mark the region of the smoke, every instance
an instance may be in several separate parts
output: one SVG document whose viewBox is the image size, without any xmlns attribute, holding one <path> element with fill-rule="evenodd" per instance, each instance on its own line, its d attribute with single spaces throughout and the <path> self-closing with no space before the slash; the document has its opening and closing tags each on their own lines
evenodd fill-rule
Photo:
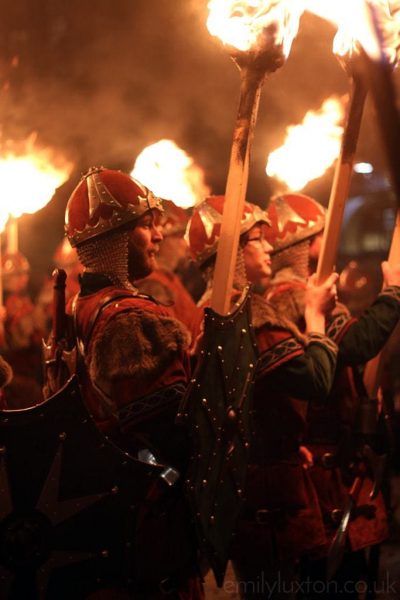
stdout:
<svg viewBox="0 0 400 600">
<path fill-rule="evenodd" d="M 41 241 L 40 265 L 48 261 L 62 233 L 60 226 L 67 196 L 82 172 L 94 164 L 130 171 L 137 156 L 144 147 L 163 138 L 172 139 L 189 153 L 206 173 L 206 181 L 214 193 L 223 193 L 239 92 L 239 73 L 220 43 L 209 35 L 206 28 L 207 0 L 56 0 L 40 3 L 40 9 L 30 0 L 21 0 L 17 3 L 0 0 L 0 130 L 5 138 L 25 137 L 34 130 L 38 132 L 38 142 L 54 147 L 75 163 L 74 179 L 57 194 L 57 203 L 29 220 L 39 233 L 47 228 L 51 217 L 57 228 L 46 236 L 47 251 Z M 264 85 L 253 149 L 249 190 L 254 201 L 265 203 L 274 185 L 265 175 L 265 164 L 269 152 L 282 143 L 287 125 L 301 121 L 306 111 L 318 108 L 326 97 L 348 91 L 348 80 L 330 51 L 334 29 L 316 17 L 305 15 L 302 19 L 300 32 L 286 65 L 268 78 Z M 38 245 L 32 232 L 26 239 L 26 253 Z M 373 145 L 368 134 L 368 144 L 360 143 L 366 154 Z"/>
</svg>

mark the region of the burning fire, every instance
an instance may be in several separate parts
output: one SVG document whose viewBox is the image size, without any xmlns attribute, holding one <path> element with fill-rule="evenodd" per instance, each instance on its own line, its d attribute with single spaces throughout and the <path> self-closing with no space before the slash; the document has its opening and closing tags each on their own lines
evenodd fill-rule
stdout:
<svg viewBox="0 0 400 600">
<path fill-rule="evenodd" d="M 396 64 L 399 44 L 399 32 L 400 24 L 397 9 L 393 9 L 392 3 L 387 0 L 352 0 L 348 2 L 332 2 L 328 0 L 306 0 L 306 10 L 315 14 L 333 23 L 339 29 L 334 39 L 333 48 L 334 53 L 341 57 L 350 57 L 357 49 L 358 42 L 374 60 L 380 60 L 382 53 L 387 61 L 391 64 Z M 373 19 L 377 21 L 379 29 L 382 35 L 382 43 L 377 37 Z"/>
<path fill-rule="evenodd" d="M 204 172 L 196 165 L 191 157 L 171 140 L 163 139 L 145 148 L 139 155 L 132 170 L 131 175 L 147 186 L 157 195 L 163 198 L 173 200 L 175 204 L 183 208 L 192 206 L 201 200 L 211 192 L 204 182 Z"/>
<path fill-rule="evenodd" d="M 288 57 L 293 40 L 298 30 L 300 17 L 303 11 L 303 0 L 210 0 L 208 5 L 209 11 L 207 26 L 210 33 L 219 38 L 225 43 L 242 51 L 246 51 L 257 45 L 263 37 L 262 43 L 274 46 L 282 46 L 284 55 Z"/>
<path fill-rule="evenodd" d="M 269 155 L 266 167 L 266 172 L 269 176 L 273 176 L 284 182 L 288 189 L 292 191 L 299 191 L 304 188 L 307 183 L 323 175 L 339 155 L 343 130 L 341 125 L 344 115 L 344 108 L 339 98 L 331 97 L 324 101 L 319 111 L 308 111 L 301 124 L 288 126 L 284 144 Z"/>
<path fill-rule="evenodd" d="M 1 211 L 1 216 L 6 212 L 17 219 L 24 213 L 33 213 L 42 208 L 50 201 L 56 189 L 67 180 L 72 170 L 72 165 L 63 158 L 55 155 L 51 149 L 35 147 L 36 135 L 33 134 L 21 144 L 17 144 L 9 142 L 0 145 L 0 178 L 3 197 Z"/>
<path fill-rule="evenodd" d="M 9 214 L 7 210 L 0 210 L 0 234 L 4 232 L 5 227 L 9 217 Z"/>
</svg>

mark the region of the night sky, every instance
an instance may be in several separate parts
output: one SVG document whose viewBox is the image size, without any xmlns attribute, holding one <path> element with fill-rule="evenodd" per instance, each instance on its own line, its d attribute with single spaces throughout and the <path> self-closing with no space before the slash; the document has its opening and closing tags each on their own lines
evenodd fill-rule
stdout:
<svg viewBox="0 0 400 600">
<path fill-rule="evenodd" d="M 89 166 L 100 165 L 130 171 L 137 156 L 144 147 L 162 138 L 171 138 L 188 153 L 205 172 L 206 182 L 214 193 L 223 193 L 239 90 L 239 74 L 234 64 L 218 41 L 210 36 L 206 28 L 207 0 L 7 0 L 0 0 L 0 128 L 2 140 L 19 140 L 36 130 L 39 145 L 54 147 L 75 163 L 75 171 L 46 208 L 33 215 L 21 218 L 20 246 L 31 262 L 36 280 L 39 272 L 49 269 L 54 248 L 63 235 L 63 216 L 67 198 L 82 174 Z M 343 95 L 349 90 L 349 81 L 331 51 L 334 29 L 317 18 L 306 14 L 286 65 L 268 78 L 264 86 L 253 147 L 248 198 L 264 206 L 277 184 L 263 173 L 268 152 L 282 143 L 286 126 L 301 121 L 306 111 L 318 109 L 325 98 L 333 94 Z M 378 172 L 383 174 L 385 168 L 372 106 L 367 103 L 359 145 L 358 160 L 373 162 Z M 332 168 L 321 180 L 308 186 L 304 191 L 326 204 L 333 172 Z M 8 201 L 0 192 L 1 202 Z"/>
</svg>

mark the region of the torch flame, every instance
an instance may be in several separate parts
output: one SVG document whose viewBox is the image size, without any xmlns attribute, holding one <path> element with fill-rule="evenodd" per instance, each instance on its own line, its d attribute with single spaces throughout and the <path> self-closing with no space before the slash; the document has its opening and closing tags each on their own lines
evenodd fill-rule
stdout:
<svg viewBox="0 0 400 600">
<path fill-rule="evenodd" d="M 382 51 L 386 60 L 393 65 L 397 62 L 400 39 L 399 35 L 400 25 L 396 11 L 389 0 L 353 0 L 346 2 L 333 2 L 325 0 L 306 0 L 306 9 L 311 12 L 333 23 L 338 28 L 333 45 L 333 50 L 336 55 L 349 58 L 354 53 L 358 53 L 358 43 L 362 45 L 364 49 L 373 59 L 380 60 Z M 374 18 L 378 21 L 380 31 L 383 39 L 379 41 L 373 33 L 374 29 L 371 25 L 371 13 L 368 9 L 369 4 L 373 9 Z"/>
<path fill-rule="evenodd" d="M 51 200 L 56 189 L 67 180 L 72 170 L 72 164 L 54 153 L 51 149 L 35 147 L 36 135 L 33 134 L 21 144 L 8 142 L 0 146 L 0 178 L 2 194 L 1 209 L 2 216 L 5 212 L 18 219 L 23 213 L 33 213 L 42 208 Z"/>
<path fill-rule="evenodd" d="M 261 36 L 268 35 L 271 45 L 282 46 L 284 55 L 288 57 L 293 40 L 297 33 L 300 17 L 303 11 L 303 0 L 210 0 L 208 5 L 209 15 L 207 22 L 208 29 L 211 34 L 218 37 L 225 43 L 242 51 L 246 51 L 257 45 Z"/>
<path fill-rule="evenodd" d="M 344 115 L 344 108 L 339 98 L 331 97 L 324 101 L 319 111 L 308 111 L 301 124 L 289 126 L 287 129 L 284 144 L 269 155 L 265 172 L 270 176 L 276 177 L 286 185 L 289 190 L 296 191 L 303 189 L 308 182 L 322 176 L 339 155 L 343 130 L 341 125 Z"/>
<path fill-rule="evenodd" d="M 0 234 L 4 232 L 5 227 L 9 217 L 9 214 L 7 210 L 1 209 L 0 212 Z"/>
<path fill-rule="evenodd" d="M 175 204 L 183 208 L 192 206 L 201 200 L 211 192 L 204 182 L 204 174 L 201 168 L 196 165 L 191 157 L 171 140 L 163 139 L 145 148 L 139 155 L 130 174 L 148 187 L 158 196 L 173 200 Z"/>
</svg>

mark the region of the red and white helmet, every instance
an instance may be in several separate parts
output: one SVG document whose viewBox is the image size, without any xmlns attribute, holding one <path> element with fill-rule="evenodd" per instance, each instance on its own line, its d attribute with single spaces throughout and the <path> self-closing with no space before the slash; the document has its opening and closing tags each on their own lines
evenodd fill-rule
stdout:
<svg viewBox="0 0 400 600">
<path fill-rule="evenodd" d="M 194 207 L 192 216 L 188 224 L 186 231 L 185 238 L 195 261 L 201 266 L 216 253 L 221 230 L 222 219 L 225 197 L 221 195 L 217 196 L 209 196 L 205 200 Z M 252 227 L 258 223 L 269 223 L 268 214 L 258 206 L 245 201 L 240 230 L 240 235 L 249 231 Z"/>
<path fill-rule="evenodd" d="M 161 199 L 157 197 L 146 187 L 130 176 L 120 171 L 101 168 L 91 168 L 82 178 L 78 185 L 72 193 L 67 204 L 65 220 L 65 229 L 72 248 L 82 243 L 136 220 L 143 214 L 149 210 L 156 209 L 161 212 L 163 211 Z"/>
<path fill-rule="evenodd" d="M 292 194 L 288 193 L 272 198 L 268 207 L 267 213 L 272 227 L 265 228 L 264 233 L 266 239 L 273 247 L 273 252 L 278 252 L 287 248 L 299 242 L 307 239 L 321 232 L 325 225 L 325 215 L 326 209 L 314 199 L 309 196 L 302 194 Z"/>
</svg>

